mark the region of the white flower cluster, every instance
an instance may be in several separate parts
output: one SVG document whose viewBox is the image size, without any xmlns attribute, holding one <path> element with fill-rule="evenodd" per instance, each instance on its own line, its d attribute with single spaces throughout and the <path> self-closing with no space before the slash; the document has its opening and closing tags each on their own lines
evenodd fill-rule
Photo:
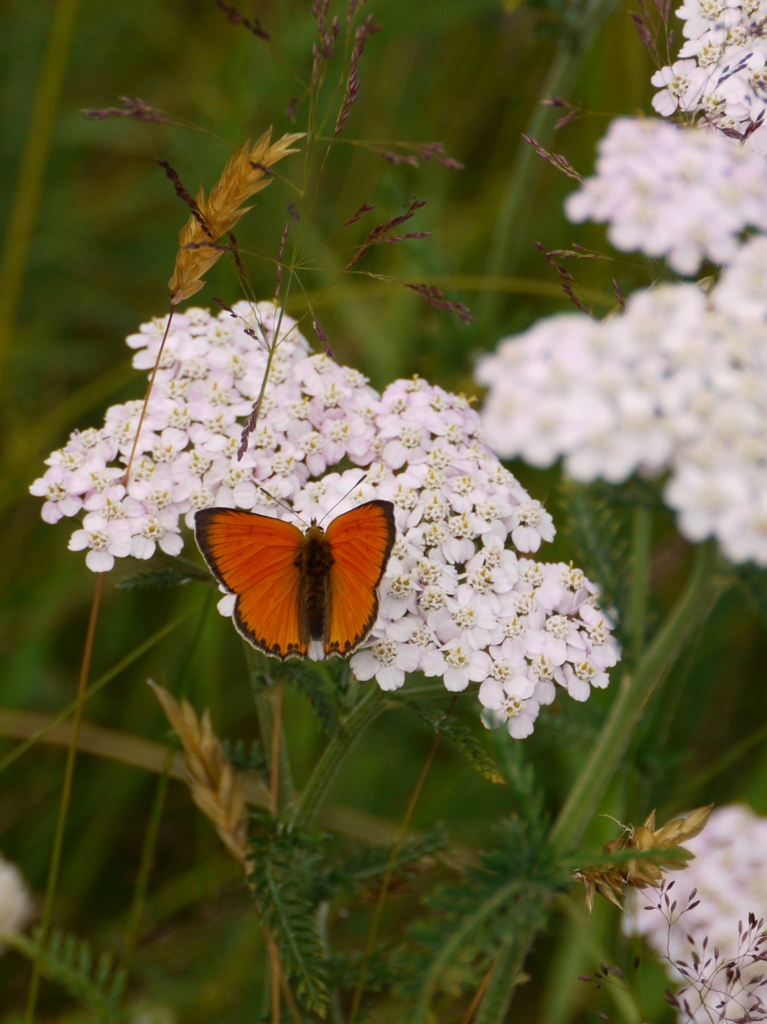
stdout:
<svg viewBox="0 0 767 1024">
<path fill-rule="evenodd" d="M 718 948 L 720 963 L 739 956 L 739 921 L 746 930 L 749 913 L 767 920 L 767 876 L 763 868 L 767 855 L 767 821 L 743 805 L 729 805 L 715 809 L 705 829 L 684 845 L 695 855 L 683 871 L 674 873 L 674 886 L 668 897 L 677 904 L 675 915 L 657 910 L 658 893 L 650 888 L 637 893 L 631 901 L 623 924 L 627 933 L 644 935 L 651 948 L 662 957 L 691 964 L 691 949 L 688 936 L 693 937 L 700 956 L 708 937 L 706 960 Z M 703 1001 L 697 1005 L 693 991 L 686 995 L 695 1019 L 701 1021 L 742 1019 L 742 1007 L 729 1006 L 719 1007 L 722 986 L 716 983 L 711 991 L 702 993 Z M 741 981 L 744 986 L 757 975 L 764 975 L 764 962 L 749 963 L 740 960 L 738 964 L 743 973 Z M 698 904 L 680 915 L 681 908 L 697 900 Z M 675 980 L 682 977 L 674 970 Z"/>
<path fill-rule="evenodd" d="M 570 220 L 608 222 L 608 239 L 621 251 L 641 251 L 654 258 L 665 257 L 672 268 L 680 274 L 694 275 L 705 258 L 720 266 L 731 263 L 740 246 L 740 234 L 749 227 L 767 230 L 767 170 L 764 157 L 749 151 L 714 131 L 691 127 L 685 128 L 655 119 L 620 118 L 613 121 L 600 144 L 594 177 L 585 180 L 580 189 L 569 196 L 564 207 Z"/>
<path fill-rule="evenodd" d="M 677 112 L 696 115 L 718 129 L 742 136 L 754 123 L 760 126 L 750 136 L 748 144 L 763 152 L 767 146 L 767 134 L 762 126 L 767 106 L 767 4 L 762 0 L 685 0 L 675 13 L 685 22 L 683 33 L 686 41 L 673 64 L 662 68 L 652 76 L 652 84 L 660 88 L 653 100 L 653 107 L 664 117 Z"/>
<path fill-rule="evenodd" d="M 2 949 L 2 937 L 20 932 L 29 922 L 32 916 L 32 901 L 27 887 L 20 870 L 17 866 L 0 856 L 0 953 Z"/>
<path fill-rule="evenodd" d="M 351 664 L 357 679 L 375 678 L 384 689 L 396 689 L 413 670 L 443 679 L 448 690 L 464 690 L 470 681 L 481 683 L 480 698 L 494 724 L 503 719 L 514 737 L 531 733 L 540 705 L 553 702 L 557 682 L 576 700 L 587 700 L 592 686 L 604 687 L 619 654 L 609 622 L 595 604 L 595 587 L 572 565 L 536 562 L 526 557 L 555 535 L 552 520 L 478 438 L 479 419 L 466 400 L 417 379 L 396 381 L 379 396 L 358 371 L 340 366 L 326 355 L 313 355 L 291 319 L 283 317 L 257 427 L 240 462 L 236 457 L 243 422 L 260 390 L 279 312 L 272 303 L 237 304 L 234 317 L 192 308 L 173 319 L 127 489 L 122 481 L 138 424 L 141 402 L 114 406 L 107 412 L 104 427 L 74 433 L 65 447 L 48 458 L 48 472 L 31 486 L 32 492 L 46 498 L 42 516 L 48 523 L 85 511 L 82 527 L 72 534 L 71 549 L 88 549 L 86 563 L 95 571 L 111 570 L 116 556 L 151 557 L 157 545 L 171 556 L 181 550 L 180 517 L 191 527 L 196 510 L 212 506 L 237 507 L 286 518 L 292 514 L 276 498 L 307 520 L 340 513 L 374 497 L 392 501 L 399 535 L 381 587 L 380 615 L 368 644 L 353 656 Z M 137 351 L 133 364 L 145 371 L 155 364 L 166 320 L 156 320 L 127 340 Z M 223 614 L 233 613 L 232 595 L 219 602 Z"/>
<path fill-rule="evenodd" d="M 579 312 L 543 319 L 522 335 L 504 340 L 496 353 L 479 361 L 476 378 L 489 389 L 482 420 L 487 440 L 502 457 L 520 457 L 534 466 L 545 467 L 562 457 L 567 475 L 585 483 L 600 478 L 618 484 L 636 473 L 653 476 L 671 470 L 664 494 L 665 502 L 678 513 L 681 533 L 696 543 L 713 534 L 729 559 L 767 565 L 767 350 L 764 337 L 767 318 L 767 238 L 757 237 L 748 242 L 708 296 L 695 284 L 666 285 L 630 296 L 625 311 L 600 323 Z"/>
</svg>

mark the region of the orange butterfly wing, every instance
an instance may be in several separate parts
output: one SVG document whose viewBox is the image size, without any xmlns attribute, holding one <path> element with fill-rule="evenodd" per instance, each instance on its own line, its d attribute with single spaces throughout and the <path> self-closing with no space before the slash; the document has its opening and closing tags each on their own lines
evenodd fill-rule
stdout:
<svg viewBox="0 0 767 1024">
<path fill-rule="evenodd" d="M 328 589 L 328 622 L 326 628 L 325 655 L 346 656 L 366 640 L 375 623 L 379 606 L 377 590 L 389 559 L 396 536 L 393 504 L 387 501 L 373 500 L 341 515 L 331 522 L 326 532 L 334 560 L 329 574 Z"/>
<path fill-rule="evenodd" d="M 302 605 L 301 573 L 296 563 L 303 541 L 303 534 L 295 525 L 281 520 L 245 511 L 226 508 L 210 508 L 198 511 L 195 517 L 195 533 L 198 546 L 217 581 L 237 597 L 233 618 L 236 627 L 243 637 L 266 654 L 283 659 L 292 655 L 306 657 L 308 644 Z"/>
</svg>

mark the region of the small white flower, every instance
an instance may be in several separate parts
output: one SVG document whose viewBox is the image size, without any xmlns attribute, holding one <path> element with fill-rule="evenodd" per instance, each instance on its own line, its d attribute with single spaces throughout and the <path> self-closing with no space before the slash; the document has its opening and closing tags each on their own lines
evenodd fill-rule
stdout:
<svg viewBox="0 0 767 1024">
<path fill-rule="evenodd" d="M 486 679 L 479 688 L 479 699 L 486 711 L 483 717 L 484 724 L 493 729 L 505 725 L 512 738 L 525 738 L 533 732 L 534 724 L 539 712 L 540 704 L 534 699 L 535 685 L 526 676 L 514 674 L 502 682 L 495 678 Z"/>
<path fill-rule="evenodd" d="M 388 575 L 383 582 L 380 609 L 381 616 L 391 619 L 397 619 L 409 612 L 415 611 L 417 606 L 418 586 L 414 577 L 411 573 L 400 572 L 395 575 Z"/>
<path fill-rule="evenodd" d="M 97 513 L 90 513 L 85 518 L 82 529 L 74 531 L 69 542 L 69 550 L 75 551 L 89 549 L 86 558 L 86 566 L 94 572 L 107 572 L 113 568 L 115 557 L 127 557 L 131 552 L 131 526 L 126 520 L 118 519 L 108 520 Z"/>
<path fill-rule="evenodd" d="M 653 75 L 651 81 L 653 85 L 662 88 L 653 99 L 653 106 L 662 116 L 669 116 L 677 110 L 689 110 L 694 108 L 700 101 L 706 80 L 705 72 L 699 68 L 694 60 L 678 60 L 673 65 L 662 68 Z"/>
<path fill-rule="evenodd" d="M 511 531 L 512 540 L 519 551 L 526 552 L 537 552 L 542 540 L 552 541 L 555 534 L 552 517 L 543 507 L 540 502 L 534 501 L 517 507 L 512 514 L 511 520 L 514 525 Z"/>
<path fill-rule="evenodd" d="M 486 678 L 490 669 L 491 660 L 487 652 L 474 650 L 464 646 L 456 639 L 446 644 L 439 650 L 428 652 L 423 659 L 422 670 L 426 676 L 443 676 L 446 688 L 453 692 L 465 690 L 470 681 L 481 682 Z"/>
<path fill-rule="evenodd" d="M 572 664 L 566 663 L 563 669 L 566 687 L 571 697 L 580 702 L 587 700 L 590 695 L 590 687 L 604 688 L 609 681 L 606 673 L 602 672 L 588 659 L 583 659 Z"/>
<path fill-rule="evenodd" d="M 451 640 L 460 640 L 462 644 L 475 649 L 481 649 L 500 639 L 500 633 L 497 616 L 498 604 L 490 595 L 482 595 L 468 585 L 464 584 L 459 586 L 453 598 L 448 598 L 444 607 L 427 617 L 428 624 L 443 644 Z"/>
<path fill-rule="evenodd" d="M 136 532 L 132 538 L 131 551 L 132 556 L 141 559 L 150 559 L 155 552 L 157 545 L 167 555 L 174 556 L 179 555 L 183 547 L 183 540 L 180 535 L 177 517 L 170 515 L 153 515 L 149 514 L 135 521 L 132 525 Z"/>
<path fill-rule="evenodd" d="M 395 690 L 400 688 L 404 683 L 406 673 L 414 671 L 418 668 L 421 660 L 421 651 L 416 644 L 399 644 L 386 638 L 375 641 L 370 647 L 362 648 L 353 655 L 350 663 L 352 670 L 357 678 L 363 681 L 375 677 L 380 687 L 385 690 Z"/>
<path fill-rule="evenodd" d="M 41 515 L 44 521 L 53 524 L 57 522 L 62 518 L 76 515 L 82 507 L 82 499 L 77 492 L 79 490 L 76 475 L 60 464 L 51 466 L 42 477 L 35 480 L 29 489 L 31 494 L 47 499 L 41 510 Z"/>
</svg>

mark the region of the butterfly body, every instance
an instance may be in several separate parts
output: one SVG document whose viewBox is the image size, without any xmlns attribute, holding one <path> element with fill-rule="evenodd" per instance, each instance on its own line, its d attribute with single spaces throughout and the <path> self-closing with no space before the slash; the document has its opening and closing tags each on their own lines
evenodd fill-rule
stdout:
<svg viewBox="0 0 767 1024">
<path fill-rule="evenodd" d="M 215 508 L 200 510 L 195 517 L 195 534 L 199 548 L 216 579 L 230 593 L 236 595 L 233 618 L 236 628 L 251 644 L 271 656 L 283 659 L 313 655 L 346 657 L 368 638 L 378 614 L 378 589 L 395 540 L 394 510 L 391 502 L 375 500 L 362 504 L 331 521 L 326 531 L 314 521 L 305 533 L 290 522 L 235 509 Z"/>
<path fill-rule="evenodd" d="M 326 625 L 329 621 L 329 577 L 334 561 L 331 546 L 328 541 L 324 530 L 313 522 L 308 531 L 304 534 L 298 558 L 294 562 L 301 576 L 304 616 L 302 635 L 304 640 L 325 641 Z"/>
</svg>

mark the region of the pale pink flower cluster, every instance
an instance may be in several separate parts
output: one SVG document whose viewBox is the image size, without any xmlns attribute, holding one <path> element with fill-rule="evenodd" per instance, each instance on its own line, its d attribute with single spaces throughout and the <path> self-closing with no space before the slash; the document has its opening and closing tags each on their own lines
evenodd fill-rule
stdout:
<svg viewBox="0 0 767 1024">
<path fill-rule="evenodd" d="M 601 142 L 594 176 L 585 180 L 580 189 L 569 196 L 564 207 L 570 220 L 608 222 L 608 237 L 617 250 L 642 252 L 653 258 L 665 257 L 670 266 L 680 274 L 695 274 L 705 259 L 722 266 L 730 263 L 739 249 L 741 233 L 749 227 L 767 231 L 767 168 L 764 157 L 737 145 L 717 132 L 651 119 L 620 118 L 613 121 Z"/>
<path fill-rule="evenodd" d="M 767 148 L 767 140 L 763 120 L 767 114 L 767 4 L 762 0 L 685 0 L 675 13 L 685 22 L 683 33 L 685 41 L 674 63 L 659 70 L 652 76 L 652 84 L 659 88 L 652 105 L 664 117 L 677 113 L 691 114 L 720 130 L 740 136 L 752 129 L 747 145 L 763 153 Z"/>
<path fill-rule="evenodd" d="M 482 419 L 487 440 L 502 457 L 519 457 L 537 467 L 549 466 L 563 456 L 565 473 L 580 481 L 623 482 L 633 475 L 654 476 L 669 473 L 663 497 L 678 514 L 679 530 L 694 543 L 715 535 L 728 559 L 767 565 L 767 254 L 767 238 L 757 237 L 743 245 L 735 261 L 708 295 L 695 284 L 666 285 L 630 296 L 625 311 L 600 322 L 578 312 L 541 320 L 525 333 L 502 341 L 496 353 L 479 361 L 476 379 L 489 388 Z"/>
<path fill-rule="evenodd" d="M 552 519 L 479 439 L 479 418 L 466 400 L 416 378 L 394 382 L 380 396 L 358 371 L 340 366 L 326 355 L 313 355 L 291 318 L 282 318 L 258 425 L 242 460 L 237 459 L 242 423 L 259 393 L 280 313 L 272 303 L 239 304 L 234 317 L 190 308 L 172 322 L 127 490 L 122 482 L 138 423 L 140 401 L 110 408 L 103 427 L 74 433 L 65 447 L 51 456 L 47 473 L 32 485 L 32 492 L 46 498 L 42 517 L 49 522 L 84 512 L 82 527 L 73 533 L 70 548 L 88 549 L 87 564 L 95 571 L 111 570 L 116 557 L 150 558 L 157 546 L 172 556 L 182 550 L 181 521 L 191 528 L 197 509 L 214 506 L 237 507 L 283 518 L 333 518 L 361 502 L 381 497 L 394 503 L 398 536 L 381 588 L 380 615 L 368 644 L 351 658 L 352 671 L 361 681 L 375 677 L 382 689 L 400 688 L 408 671 L 441 678 L 451 692 L 481 682 L 480 695 L 492 725 L 504 720 L 513 736 L 529 735 L 540 706 L 553 701 L 556 682 L 576 700 L 586 700 L 592 686 L 604 687 L 619 654 L 608 620 L 596 605 L 596 588 L 572 565 L 533 561 L 529 556 L 555 535 Z M 167 321 L 156 320 L 128 339 L 137 369 L 153 367 Z M 231 616 L 234 598 L 227 594 L 218 607 Z"/>
<path fill-rule="evenodd" d="M 652 949 L 662 957 L 692 965 L 690 937 L 694 939 L 698 954 L 705 950 L 704 960 L 712 958 L 718 949 L 720 963 L 737 958 L 744 987 L 756 976 L 765 974 L 765 962 L 749 963 L 739 957 L 739 922 L 746 930 L 749 912 L 767 920 L 767 877 L 764 866 L 767 856 L 767 821 L 744 805 L 726 805 L 714 810 L 704 831 L 683 845 L 695 855 L 683 871 L 673 873 L 674 886 L 667 895 L 677 905 L 672 915 L 667 908 L 657 910 L 658 892 L 651 889 L 640 891 L 631 899 L 623 924 L 629 934 L 643 935 Z M 722 1003 L 722 984 L 714 984 L 709 991 L 702 991 L 702 999 L 696 998 L 694 987 L 684 994 L 697 1021 L 742 1019 L 743 1007 Z M 671 970 L 676 981 L 685 980 L 676 970 Z M 686 906 L 697 901 L 697 905 L 680 913 Z"/>
<path fill-rule="evenodd" d="M 26 927 L 33 915 L 33 908 L 32 899 L 25 881 L 19 868 L 0 855 L 0 954 L 3 950 L 2 937 L 19 933 Z"/>
</svg>

